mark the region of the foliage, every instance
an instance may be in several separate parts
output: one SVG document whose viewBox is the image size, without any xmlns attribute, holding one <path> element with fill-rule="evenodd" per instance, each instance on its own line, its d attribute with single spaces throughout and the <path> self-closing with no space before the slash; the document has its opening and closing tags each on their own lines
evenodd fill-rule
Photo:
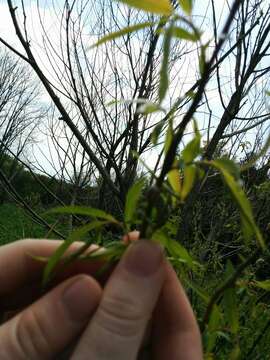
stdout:
<svg viewBox="0 0 270 360">
<path fill-rule="evenodd" d="M 20 239 L 27 238 L 56 238 L 53 234 L 48 232 L 41 224 L 35 223 L 29 215 L 19 206 L 13 203 L 6 203 L 0 205 L 0 246 Z M 64 234 L 66 234 L 67 224 L 64 222 L 57 225 L 57 227 Z M 56 216 L 46 216 L 47 221 L 53 224 L 58 220 Z M 40 207 L 36 210 L 41 211 Z"/>
<path fill-rule="evenodd" d="M 76 240 L 82 238 L 84 234 L 90 231 L 95 231 L 97 237 L 103 227 L 109 223 L 113 223 L 128 232 L 133 226 L 139 226 L 142 237 L 151 238 L 162 243 L 170 260 L 186 282 L 188 287 L 202 298 L 203 302 L 197 300 L 198 316 L 204 337 L 206 357 L 209 358 L 218 353 L 218 346 L 220 338 L 227 340 L 228 346 L 223 347 L 220 354 L 232 358 L 239 358 L 241 351 L 241 327 L 239 301 L 239 294 L 249 292 L 249 281 L 254 274 L 250 272 L 246 283 L 246 271 L 266 248 L 262 233 L 256 223 L 249 200 L 244 191 L 240 179 L 240 168 L 231 160 L 225 157 L 212 160 L 201 158 L 201 135 L 194 120 L 194 137 L 185 147 L 180 154 L 178 150 L 185 128 L 192 119 L 210 76 L 210 69 L 224 40 L 222 38 L 214 51 L 214 55 L 207 62 L 205 52 L 208 44 L 202 44 L 199 31 L 191 24 L 195 36 L 188 39 L 199 42 L 201 49 L 200 63 L 201 75 L 200 86 L 194 97 L 189 110 L 178 128 L 174 128 L 173 117 L 169 118 L 164 146 L 164 160 L 161 171 L 158 176 L 152 173 L 152 179 L 156 183 L 147 189 L 142 198 L 142 190 L 145 182 L 141 179 L 129 189 L 125 201 L 124 217 L 116 219 L 110 215 L 93 208 L 85 209 L 77 207 L 59 209 L 55 212 L 72 213 L 76 215 L 88 215 L 93 221 L 75 230 L 49 260 L 44 273 L 43 284 L 46 285 L 53 275 L 55 267 L 62 259 L 68 247 Z M 191 199 L 192 190 L 201 179 L 206 179 L 210 170 L 217 177 L 216 170 L 221 175 L 228 192 L 238 208 L 239 213 L 235 213 L 236 218 L 240 217 L 242 225 L 242 234 L 238 232 L 237 246 L 244 249 L 241 260 L 234 265 L 230 262 L 222 263 L 213 261 L 205 268 L 194 259 L 192 254 L 198 245 L 199 237 L 195 243 L 195 249 L 188 250 L 181 244 L 177 242 L 167 233 L 166 229 L 170 224 L 169 216 L 180 207 L 180 218 L 183 205 Z M 169 84 L 168 73 L 168 62 L 172 40 L 174 36 L 187 40 L 187 36 L 185 32 L 175 28 L 175 22 L 186 22 L 176 12 L 168 8 L 169 2 L 154 3 L 151 1 L 142 3 L 126 0 L 129 5 L 166 16 L 162 18 L 163 52 L 163 59 L 160 70 L 159 99 L 157 109 L 161 107 L 166 95 Z M 212 296 L 208 284 L 207 293 L 196 284 L 198 280 L 204 278 L 212 265 L 222 268 L 226 267 L 225 273 L 218 279 L 217 288 L 212 290 Z M 139 30 L 140 26 L 134 25 L 107 36 L 99 41 L 97 45 L 129 32 Z M 112 247 L 105 249 L 105 254 L 108 250 L 112 260 L 117 261 L 125 247 L 119 252 L 119 246 L 116 242 Z M 192 10 L 192 2 L 179 2 L 185 12 L 190 14 Z M 161 127 L 155 129 L 152 138 L 155 144 L 160 136 Z M 227 32 L 234 13 L 233 9 L 223 32 Z M 71 259 L 81 256 L 81 252 L 77 252 Z M 254 237 L 259 248 L 255 250 Z M 216 257 L 217 250 L 213 249 L 213 256 Z M 236 13 L 238 6 L 235 2 L 234 10 Z M 258 286 L 262 283 L 254 282 Z M 192 270 L 192 279 L 189 278 Z M 91 243 L 87 242 L 85 248 Z"/>
<path fill-rule="evenodd" d="M 179 124 L 175 124 L 175 110 L 178 104 L 172 104 L 164 120 L 154 127 L 151 138 L 154 147 L 163 143 L 160 172 L 149 170 L 151 178 L 144 177 L 129 185 L 123 200 L 123 213 L 111 214 L 95 207 L 71 206 L 58 207 L 48 212 L 81 219 L 80 226 L 68 233 L 65 240 L 46 264 L 43 279 L 43 286 L 47 286 L 55 274 L 57 264 L 64 265 L 78 258 L 83 258 L 89 261 L 100 257 L 106 261 L 105 267 L 118 261 L 128 246 L 120 241 L 112 241 L 100 251 L 85 255 L 87 249 L 95 239 L 100 239 L 110 230 L 116 237 L 133 229 L 139 229 L 141 238 L 149 238 L 162 244 L 169 259 L 184 283 L 199 321 L 204 341 L 205 357 L 210 360 L 215 356 L 222 359 L 248 358 L 259 346 L 262 352 L 269 353 L 269 342 L 263 338 L 270 324 L 265 318 L 270 315 L 270 310 L 266 295 L 269 290 L 269 272 L 265 272 L 261 264 L 269 262 L 269 224 L 264 209 L 269 199 L 269 175 L 255 185 L 248 184 L 249 171 L 258 172 L 256 161 L 269 150 L 269 138 L 262 147 L 262 152 L 254 155 L 241 166 L 218 148 L 217 132 L 213 137 L 212 143 L 202 146 L 202 135 L 194 118 L 203 97 L 219 54 L 229 35 L 229 31 L 241 2 L 234 1 L 220 37 L 216 38 L 212 51 L 209 42 L 204 42 L 201 33 L 191 20 L 193 1 L 179 0 L 174 8 L 169 0 L 154 1 L 118 0 L 126 5 L 151 13 L 155 21 L 134 24 L 107 35 L 95 43 L 95 47 L 157 24 L 155 32 L 162 40 L 162 61 L 160 65 L 158 95 L 155 103 L 148 98 L 127 100 L 132 105 L 143 102 L 136 112 L 143 116 L 164 110 L 170 82 L 169 72 L 170 56 L 173 42 L 182 40 L 195 43 L 198 48 L 199 79 L 194 91 L 185 94 L 184 100 L 188 99 L 190 103 Z M 80 250 L 66 258 L 65 252 L 75 240 L 85 241 Z M 180 146 L 187 128 L 193 122 L 192 137 L 180 152 Z M 239 108 L 240 103 L 231 105 L 231 112 L 225 111 L 226 117 Z M 256 335 L 250 343 L 247 339 L 252 332 Z M 134 158 L 140 159 L 140 155 L 134 152 Z M 109 183 L 114 187 L 115 183 L 110 179 Z M 218 157 L 214 150 L 219 150 Z"/>
</svg>

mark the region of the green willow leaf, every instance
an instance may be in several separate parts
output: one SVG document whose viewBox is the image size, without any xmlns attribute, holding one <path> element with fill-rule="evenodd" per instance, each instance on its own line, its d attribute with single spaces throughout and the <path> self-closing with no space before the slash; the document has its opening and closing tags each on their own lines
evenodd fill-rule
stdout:
<svg viewBox="0 0 270 360">
<path fill-rule="evenodd" d="M 181 191 L 181 183 L 180 172 L 179 168 L 174 168 L 168 172 L 168 181 L 170 185 L 175 193 L 176 194 L 180 197 Z"/>
<path fill-rule="evenodd" d="M 155 127 L 152 133 L 151 134 L 151 142 L 155 145 L 156 145 L 161 132 L 163 128 L 164 124 L 163 122 L 162 122 L 155 126 Z"/>
<path fill-rule="evenodd" d="M 214 161 L 227 171 L 233 176 L 235 180 L 239 180 L 240 178 L 240 168 L 238 164 L 237 164 L 233 161 L 228 158 L 224 157 L 221 158 Z"/>
<path fill-rule="evenodd" d="M 168 0 L 139 0 L 120 0 L 118 1 L 126 4 L 132 7 L 134 7 L 138 9 L 150 12 L 155 14 L 167 16 L 170 16 L 173 10 L 173 8 L 170 1 Z"/>
<path fill-rule="evenodd" d="M 136 151 L 132 151 L 132 153 L 133 157 L 137 159 L 143 166 L 153 178 L 153 179 L 157 179 L 157 176 L 155 172 L 147 165 L 145 161 L 142 160 L 140 156 Z"/>
<path fill-rule="evenodd" d="M 102 227 L 111 222 L 105 221 L 100 221 L 96 220 L 98 221 L 93 221 L 85 225 L 80 227 L 71 233 L 69 237 L 58 247 L 54 254 L 50 257 L 48 262 L 44 270 L 43 274 L 43 278 L 42 282 L 43 286 L 47 286 L 46 285 L 50 280 L 52 276 L 54 270 L 57 265 L 66 251 L 72 244 L 72 243 L 81 239 L 86 234 L 90 231 L 101 228 Z"/>
<path fill-rule="evenodd" d="M 103 261 L 104 261 L 104 265 L 102 267 L 98 269 L 94 275 L 94 277 L 98 279 L 99 278 L 107 271 L 111 268 L 113 264 L 120 260 L 125 251 L 127 246 L 122 244 L 115 244 L 114 247 L 105 251 L 104 256 L 103 258 L 99 258 Z"/>
<path fill-rule="evenodd" d="M 158 111 L 163 111 L 165 110 L 161 108 L 160 105 L 152 102 L 146 102 L 138 107 L 138 113 L 140 113 L 146 115 L 151 114 Z"/>
<path fill-rule="evenodd" d="M 232 360 L 238 360 L 240 359 L 241 351 L 241 350 L 238 343 L 237 342 L 229 356 L 229 359 Z"/>
<path fill-rule="evenodd" d="M 228 321 L 231 331 L 233 334 L 237 334 L 239 326 L 239 320 L 237 304 L 236 299 L 236 289 L 234 288 L 230 288 L 225 291 L 225 292 L 223 297 L 225 306 L 224 306 L 226 314 L 226 320 Z"/>
<path fill-rule="evenodd" d="M 169 84 L 168 69 L 169 60 L 171 44 L 172 36 L 172 31 L 173 27 L 171 25 L 167 30 L 164 35 L 163 52 L 163 58 L 160 72 L 159 93 L 159 102 L 161 103 L 166 95 Z"/>
<path fill-rule="evenodd" d="M 218 336 L 218 332 L 217 332 L 220 326 L 221 321 L 222 317 L 221 311 L 220 311 L 219 307 L 215 304 L 211 313 L 211 314 L 208 326 L 208 339 L 206 347 L 207 351 L 207 352 L 211 352 L 214 348 Z"/>
<path fill-rule="evenodd" d="M 48 262 L 49 258 L 47 257 L 40 256 L 34 255 L 30 253 L 25 253 L 34 260 L 39 262 L 46 263 Z"/>
<path fill-rule="evenodd" d="M 208 42 L 206 45 L 203 45 L 201 46 L 201 50 L 199 58 L 199 67 L 200 75 L 202 76 L 204 72 L 205 68 L 206 60 L 206 50 L 208 46 Z"/>
<path fill-rule="evenodd" d="M 182 156 L 185 163 L 190 163 L 199 155 L 201 151 L 200 147 L 201 141 L 201 136 L 199 131 L 198 130 L 196 122 L 194 120 L 193 126 L 194 124 L 194 128 L 195 136 L 185 147 L 182 152 Z"/>
<path fill-rule="evenodd" d="M 190 287 L 194 292 L 195 293 L 203 300 L 205 304 L 208 304 L 210 300 L 210 296 L 209 295 L 205 290 L 205 289 L 200 288 L 197 284 L 195 286 L 194 282 L 190 281 L 191 280 L 187 277 L 185 277 L 184 280 L 186 287 Z"/>
<path fill-rule="evenodd" d="M 236 335 L 238 333 L 239 325 L 239 316 L 237 302 L 236 287 L 231 287 L 233 288 L 228 288 L 224 293 L 223 297 L 224 309 L 224 313 L 232 334 Z M 231 276 L 234 272 L 234 268 L 231 262 L 229 260 L 226 267 L 226 276 L 227 278 Z"/>
<path fill-rule="evenodd" d="M 239 183 L 239 181 L 236 181 L 234 177 L 228 170 L 228 164 L 226 161 L 224 164 L 222 159 L 217 160 L 205 162 L 207 164 L 214 167 L 220 171 L 225 182 L 231 193 L 234 200 L 240 211 L 241 215 L 242 223 L 242 227 L 244 236 L 248 236 L 247 240 L 250 240 L 250 236 L 254 234 L 260 246 L 264 249 L 265 245 L 263 237 L 260 231 L 255 222 L 253 215 L 251 206 L 249 201 Z"/>
<path fill-rule="evenodd" d="M 240 217 L 242 226 L 242 230 L 244 238 L 248 243 L 251 240 L 254 233 L 252 225 L 250 223 L 243 214 L 240 214 Z"/>
<path fill-rule="evenodd" d="M 132 186 L 129 190 L 126 197 L 125 207 L 124 214 L 125 223 L 128 225 L 129 224 L 134 220 L 134 215 L 136 211 L 138 202 L 142 192 L 145 183 L 145 179 L 141 179 Z"/>
<path fill-rule="evenodd" d="M 167 245 L 170 240 L 170 239 L 166 233 L 163 230 L 159 229 L 152 234 L 151 240 L 158 242 L 160 244 L 165 248 L 167 248 Z"/>
<path fill-rule="evenodd" d="M 186 249 L 179 243 L 177 241 L 170 239 L 168 239 L 166 249 L 171 257 L 175 258 L 182 261 L 192 269 L 196 268 L 195 267 L 195 263 L 193 259 Z"/>
<path fill-rule="evenodd" d="M 256 286 L 267 291 L 270 291 L 270 280 L 265 280 L 263 281 L 255 281 L 254 284 Z"/>
<path fill-rule="evenodd" d="M 102 248 L 95 252 L 89 254 L 83 255 L 85 256 L 80 257 L 80 260 L 87 260 L 85 261 L 94 260 L 109 262 L 119 260 L 124 252 L 128 246 L 121 241 L 120 243 L 119 241 L 107 246 L 105 247 L 107 248 Z"/>
<path fill-rule="evenodd" d="M 189 15 L 191 14 L 193 6 L 193 0 L 178 0 L 180 6 L 183 10 L 185 12 Z"/>
<path fill-rule="evenodd" d="M 173 129 L 172 120 L 170 120 L 169 123 L 168 128 L 166 134 L 164 146 L 164 150 L 165 154 L 167 153 L 171 145 L 173 138 Z"/>
<path fill-rule="evenodd" d="M 49 210 L 48 213 L 69 214 L 80 215 L 107 220 L 113 223 L 119 223 L 112 215 L 108 214 L 102 210 L 94 208 L 81 206 L 67 206 L 63 207 L 60 207 Z"/>
<path fill-rule="evenodd" d="M 183 28 L 179 27 L 173 27 L 172 32 L 172 36 L 177 38 L 189 41 L 195 42 L 199 40 L 200 38 L 198 35 L 193 32 L 193 33 L 190 32 Z"/>
<path fill-rule="evenodd" d="M 167 250 L 169 258 L 172 258 L 172 260 L 176 260 L 180 261 L 184 263 L 190 268 L 194 270 L 196 266 L 200 266 L 200 264 L 196 262 L 188 252 L 181 244 L 176 241 L 171 239 L 168 234 L 166 230 L 166 228 L 162 228 L 155 231 L 152 236 L 151 239 L 159 243 Z"/>
<path fill-rule="evenodd" d="M 155 24 L 154 22 L 145 22 L 133 25 L 126 27 L 120 30 L 109 34 L 103 37 L 93 45 L 90 47 L 93 48 L 99 46 L 109 41 L 114 40 L 127 34 L 146 28 L 151 26 Z"/>
<path fill-rule="evenodd" d="M 192 189 L 194 185 L 196 177 L 196 166 L 194 165 L 189 165 L 184 167 L 184 177 L 181 192 L 180 196 L 182 201 L 184 201 Z"/>
</svg>

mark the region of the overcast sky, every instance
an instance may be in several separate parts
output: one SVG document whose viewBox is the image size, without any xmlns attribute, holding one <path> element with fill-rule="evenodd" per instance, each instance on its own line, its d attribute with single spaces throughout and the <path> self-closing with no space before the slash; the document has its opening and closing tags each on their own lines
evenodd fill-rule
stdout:
<svg viewBox="0 0 270 360">
<path fill-rule="evenodd" d="M 47 34 L 54 43 L 55 47 L 59 47 L 60 40 L 59 35 L 59 19 L 64 2 L 64 0 L 50 1 L 40 1 L 39 14 L 37 10 L 36 1 L 26 0 L 25 3 L 29 33 L 31 40 L 31 46 L 36 50 L 35 53 L 38 58 L 40 64 L 42 64 L 43 70 L 52 76 L 52 74 L 48 60 L 44 54 L 42 42 L 43 38 L 43 30 L 39 18 L 41 16 L 43 25 L 45 23 L 45 30 Z M 15 47 L 18 50 L 23 51 L 14 31 L 10 17 L 7 4 L 5 0 L 0 0 L 0 36 Z M 204 41 L 211 38 L 212 34 L 209 30 L 211 27 L 211 19 L 205 18 L 205 14 L 210 7 L 210 1 L 208 0 L 195 1 L 195 7 L 194 12 L 197 25 L 201 27 L 204 33 L 203 37 Z M 227 9 L 226 0 L 217 0 L 215 4 L 218 24 L 221 26 L 228 10 Z M 216 113 L 223 111 L 222 110 L 218 101 L 218 96 L 216 88 L 212 93 L 211 97 L 213 106 Z M 44 151 L 47 156 L 51 156 L 48 150 L 48 145 L 45 140 L 43 145 L 40 145 L 43 153 Z M 192 73 L 190 66 L 192 66 L 192 62 L 191 62 L 188 69 L 180 69 L 185 73 Z M 42 101 L 47 102 L 48 98 L 45 93 Z M 14 1 L 14 6 L 16 3 L 20 9 L 20 1 Z M 154 163 L 154 157 L 149 157 L 150 162 Z M 43 156 L 37 152 L 37 156 L 40 160 Z M 227 89 L 224 88 L 224 94 Z M 231 71 L 229 67 L 227 71 Z M 39 136 L 43 136 L 41 132 Z"/>
</svg>

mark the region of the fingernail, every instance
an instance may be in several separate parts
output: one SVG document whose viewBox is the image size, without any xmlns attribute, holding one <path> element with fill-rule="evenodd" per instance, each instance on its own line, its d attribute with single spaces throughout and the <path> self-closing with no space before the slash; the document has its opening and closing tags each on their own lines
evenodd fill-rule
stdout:
<svg viewBox="0 0 270 360">
<path fill-rule="evenodd" d="M 149 240 L 139 240 L 130 246 L 127 251 L 124 258 L 124 265 L 128 271 L 134 274 L 142 277 L 144 276 L 148 276 L 156 272 L 160 266 L 163 261 L 163 252 L 161 246 Z"/>
<path fill-rule="evenodd" d="M 98 304 L 99 300 L 99 294 L 98 290 L 94 288 L 93 284 L 91 284 L 91 280 L 86 276 L 80 276 L 66 287 L 62 295 L 62 301 L 66 309 L 71 320 L 77 322 L 87 321 L 96 308 Z"/>
</svg>

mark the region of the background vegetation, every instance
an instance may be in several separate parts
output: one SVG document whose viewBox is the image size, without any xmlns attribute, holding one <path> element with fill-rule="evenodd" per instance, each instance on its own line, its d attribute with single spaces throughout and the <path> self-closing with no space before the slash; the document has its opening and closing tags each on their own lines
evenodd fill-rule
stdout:
<svg viewBox="0 0 270 360">
<path fill-rule="evenodd" d="M 187 291 L 201 327 L 206 359 L 270 359 L 270 275 L 269 234 L 270 230 L 269 125 L 269 107 L 267 93 L 269 89 L 270 7 L 266 1 L 229 1 L 222 8 L 213 1 L 198 4 L 190 0 L 146 2 L 142 12 L 138 1 L 58 1 L 50 10 L 36 2 L 35 7 L 14 5 L 13 1 L 7 0 L 5 5 L 11 19 L 10 27 L 15 28 L 19 39 L 15 46 L 1 35 L 0 75 L 0 243 L 4 244 L 22 237 L 72 238 L 75 229 L 86 224 L 86 218 L 78 208 L 59 215 L 45 212 L 54 207 L 81 205 L 105 211 L 87 210 L 99 228 L 102 219 L 108 220 L 102 230 L 93 228 L 75 233 L 88 243 L 94 241 L 104 245 L 118 244 L 123 232 L 137 228 L 148 237 L 156 237 L 166 245 L 167 253 Z M 231 176 L 234 191 L 242 196 L 233 201 L 224 173 Z M 36 146 L 41 133 L 47 141 L 47 153 Z M 243 222 L 243 215 L 248 209 L 248 199 L 253 209 L 249 224 Z M 221 160 L 223 178 L 216 168 L 205 166 L 214 163 Z M 29 19 L 37 19 L 39 32 L 32 30 Z M 195 116 L 198 129 L 190 126 Z M 48 23 L 48 11 L 54 20 Z M 118 221 L 111 221 L 112 214 Z"/>
</svg>

